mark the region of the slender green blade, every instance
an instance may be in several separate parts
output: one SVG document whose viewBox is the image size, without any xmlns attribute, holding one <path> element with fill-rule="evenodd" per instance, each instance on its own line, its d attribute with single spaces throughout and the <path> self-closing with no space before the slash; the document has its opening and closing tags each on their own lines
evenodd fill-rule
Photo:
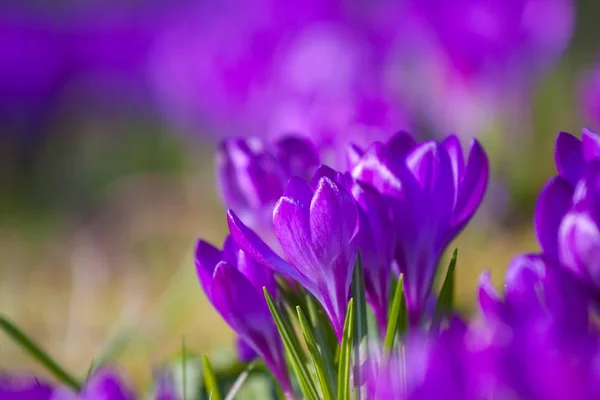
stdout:
<svg viewBox="0 0 600 400">
<path fill-rule="evenodd" d="M 203 373 L 205 388 L 207 395 L 213 400 L 220 400 L 222 399 L 216 377 L 210 363 L 209 359 L 205 356 L 203 356 Z"/>
<path fill-rule="evenodd" d="M 368 321 L 366 301 L 366 293 L 365 288 L 364 273 L 360 249 L 358 251 L 353 274 L 352 289 L 352 296 L 356 303 L 354 310 L 354 359 L 354 380 L 357 391 L 357 396 L 360 400 L 363 398 L 359 383 L 362 382 L 360 365 L 361 365 L 360 353 L 361 349 L 361 344 L 368 336 Z"/>
<path fill-rule="evenodd" d="M 353 299 L 351 298 L 348 304 L 347 312 L 343 331 L 342 342 L 340 346 L 340 360 L 338 366 L 338 400 L 350 400 L 351 391 L 350 382 L 350 370 L 352 362 L 352 349 L 354 329 L 353 325 L 354 321 L 354 314 Z"/>
<path fill-rule="evenodd" d="M 455 249 L 447 271 L 446 276 L 441 289 L 436 307 L 436 320 L 438 321 L 445 315 L 452 310 L 454 301 L 455 273 L 455 268 L 456 266 L 458 249 Z"/>
<path fill-rule="evenodd" d="M 306 298 L 310 320 L 318 342 L 321 347 L 321 351 L 324 353 L 324 357 L 331 368 L 333 368 L 333 361 L 338 345 L 338 341 L 332 325 L 328 316 L 322 306 L 311 294 L 307 293 Z"/>
<path fill-rule="evenodd" d="M 248 364 L 246 368 L 238 377 L 227 394 L 224 400 L 233 400 L 240 390 L 247 379 L 251 372 L 257 364 L 258 360 L 255 360 Z"/>
<path fill-rule="evenodd" d="M 3 332 L 32 356 L 35 360 L 41 364 L 60 381 L 77 391 L 81 390 L 81 385 L 79 381 L 70 374 L 55 361 L 48 354 L 20 329 L 6 318 L 0 315 L 0 328 Z"/>
<path fill-rule="evenodd" d="M 330 383 L 332 378 L 327 371 L 323 357 L 319 349 L 311 327 L 307 319 L 299 306 L 296 307 L 301 330 L 303 334 L 312 360 L 314 364 L 323 395 L 324 400 L 334 400 L 333 389 Z"/>
<path fill-rule="evenodd" d="M 182 384 L 183 388 L 183 400 L 187 400 L 187 355 L 185 343 L 185 340 L 182 336 L 182 362 L 183 380 Z M 208 363 L 208 359 L 207 358 L 205 362 L 203 359 L 203 363 Z M 210 364 L 209 367 L 210 369 Z"/>
<path fill-rule="evenodd" d="M 306 363 L 302 361 L 302 357 L 298 354 L 303 351 L 299 346 L 294 344 L 299 342 L 292 329 L 288 329 L 284 318 L 277 307 L 274 301 L 266 289 L 267 288 L 263 288 L 267 304 L 269 308 L 282 339 L 292 367 L 298 379 L 299 384 L 304 396 L 310 400 L 318 400 L 319 398 L 315 384 L 307 368 Z"/>
<path fill-rule="evenodd" d="M 388 353 L 392 349 L 399 326 L 405 329 L 408 324 L 406 321 L 406 304 L 403 285 L 403 275 L 401 274 L 397 282 L 390 312 L 384 342 L 384 348 Z"/>
</svg>

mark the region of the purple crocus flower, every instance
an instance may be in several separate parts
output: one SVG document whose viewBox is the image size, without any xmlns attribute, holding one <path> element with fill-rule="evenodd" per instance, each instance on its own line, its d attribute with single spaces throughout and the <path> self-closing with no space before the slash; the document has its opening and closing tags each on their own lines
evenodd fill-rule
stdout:
<svg viewBox="0 0 600 400">
<path fill-rule="evenodd" d="M 556 162 L 559 175 L 550 180 L 540 194 L 536 208 L 535 222 L 537 236 L 544 253 L 559 260 L 561 265 L 567 269 L 590 289 L 597 292 L 600 285 L 600 267 L 594 255 L 595 249 L 600 246 L 599 221 L 597 213 L 599 194 L 598 178 L 600 173 L 600 136 L 588 130 L 583 130 L 581 141 L 568 133 L 559 133 L 556 146 Z"/>
<path fill-rule="evenodd" d="M 53 387 L 48 384 L 33 377 L 15 376 L 0 374 L 0 399 L 23 400 L 51 400 L 53 393 Z"/>
<path fill-rule="evenodd" d="M 306 179 L 310 177 L 319 162 L 319 154 L 311 142 L 302 138 L 291 136 L 286 136 L 272 143 L 258 138 L 232 138 L 224 140 L 219 147 L 216 157 L 217 184 L 225 206 L 234 210 L 246 224 L 253 229 L 270 244 L 276 246 L 276 241 L 273 233 L 272 220 L 273 207 L 283 192 L 286 184 L 291 176 L 299 176 Z"/>
<path fill-rule="evenodd" d="M 479 292 L 480 303 L 487 323 L 479 332 L 482 337 L 488 336 L 487 344 L 479 353 L 478 367 L 481 372 L 488 365 L 486 373 L 493 376 L 493 384 L 488 381 L 498 393 L 514 393 L 518 398 L 537 399 L 560 399 L 564 398 L 585 399 L 590 398 L 590 383 L 594 350 L 598 344 L 597 339 L 590 329 L 588 310 L 588 298 L 578 283 L 551 258 L 539 255 L 523 255 L 515 258 L 507 269 L 504 300 L 500 300 L 489 280 L 489 275 L 483 274 Z"/>
<path fill-rule="evenodd" d="M 366 299 L 374 312 L 382 334 L 384 334 L 388 323 L 389 287 L 393 268 L 392 264 L 396 241 L 392 216 L 392 210 L 388 201 L 380 193 L 367 183 L 355 180 L 350 173 L 342 174 L 328 167 L 323 165 L 316 172 L 312 180 L 315 185 L 321 177 L 325 176 L 342 184 L 355 200 L 357 205 L 359 221 L 359 229 L 356 237 L 358 248 L 360 249 L 364 272 Z"/>
<path fill-rule="evenodd" d="M 127 386 L 120 375 L 113 369 L 106 367 L 102 367 L 91 376 L 79 393 L 74 393 L 69 389 L 62 387 L 56 389 L 51 400 L 135 400 L 137 396 Z"/>
<path fill-rule="evenodd" d="M 583 129 L 581 140 L 566 132 L 558 133 L 555 149 L 555 159 L 558 175 L 550 180 L 541 191 L 536 205 L 535 218 L 535 229 L 538 240 L 545 254 L 558 258 L 558 234 L 559 226 L 566 212 L 571 208 L 575 187 L 582 178 L 585 172 L 587 164 L 593 160 L 600 157 L 600 136 L 588 129 Z"/>
<path fill-rule="evenodd" d="M 272 271 L 255 262 L 245 253 L 239 249 L 233 240 L 228 236 L 221 251 L 201 240 L 196 245 L 195 259 L 198 276 L 205 293 L 215 308 L 232 329 L 238 334 L 239 338 L 252 348 L 265 362 L 286 392 L 292 392 L 290 381 L 287 373 L 281 340 L 271 314 L 265 301 L 262 287 L 266 287 L 271 295 L 275 297 L 276 285 Z"/>
<path fill-rule="evenodd" d="M 232 210 L 228 210 L 228 223 L 231 234 L 242 250 L 260 263 L 269 267 L 277 273 L 295 280 L 312 293 L 323 306 L 339 339 L 341 340 L 357 246 L 358 214 L 354 200 L 341 184 L 323 175 L 312 186 L 300 178 L 291 178 L 283 195 L 277 203 L 273 213 L 273 222 L 274 230 L 286 260 L 282 259 L 259 238 L 253 231 L 246 227 Z"/>
<path fill-rule="evenodd" d="M 405 133 L 400 133 L 385 144 L 376 142 L 370 146 L 353 169 L 352 174 L 357 180 L 369 183 L 392 202 L 396 229 L 397 244 L 395 248 L 395 260 L 404 276 L 408 310 L 412 323 L 418 323 L 429 299 L 435 273 L 439 259 L 448 244 L 459 233 L 474 214 L 482 200 L 488 180 L 488 161 L 485 152 L 477 141 L 472 142 L 468 159 L 465 163 L 461 146 L 456 136 L 450 136 L 441 143 L 430 141 L 418 145 Z"/>
<path fill-rule="evenodd" d="M 597 256 L 600 246 L 600 160 L 594 160 L 587 165 L 584 177 L 575 188 L 572 206 L 562 219 L 558 232 L 558 253 L 561 264 L 597 293 L 600 293 L 600 260 Z"/>
</svg>

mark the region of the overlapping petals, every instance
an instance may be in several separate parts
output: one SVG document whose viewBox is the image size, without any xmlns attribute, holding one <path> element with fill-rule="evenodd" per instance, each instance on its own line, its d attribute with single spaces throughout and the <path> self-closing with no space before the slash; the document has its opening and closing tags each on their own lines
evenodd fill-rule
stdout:
<svg viewBox="0 0 600 400">
<path fill-rule="evenodd" d="M 488 159 L 478 141 L 473 141 L 466 163 L 459 140 L 453 135 L 440 144 L 432 141 L 416 145 L 406 133 L 400 133 L 385 144 L 376 142 L 367 149 L 352 170 L 352 175 L 358 180 L 368 183 L 392 201 L 397 238 L 395 260 L 405 277 L 407 301 L 413 322 L 417 322 L 425 308 L 425 304 L 429 296 L 438 261 L 447 244 L 459 233 L 474 214 L 482 200 L 488 181 Z"/>
<path fill-rule="evenodd" d="M 322 304 L 330 319 L 337 335 L 341 339 L 357 245 L 355 239 L 358 227 L 358 213 L 353 199 L 343 186 L 326 176 L 319 178 L 314 187 L 300 178 L 291 178 L 283 195 L 277 203 L 273 213 L 273 222 L 274 230 L 286 260 L 279 257 L 242 222 L 232 210 L 228 211 L 228 221 L 231 234 L 241 249 L 258 262 L 268 266 L 274 271 L 297 281 L 313 294 Z"/>
<path fill-rule="evenodd" d="M 263 286 L 275 297 L 276 285 L 273 273 L 247 256 L 231 239 L 227 238 L 221 251 L 201 240 L 196 245 L 196 267 L 200 282 L 207 296 L 215 308 L 232 329 L 237 333 L 239 342 L 243 343 L 241 357 L 245 359 L 251 358 L 252 354 L 251 349 L 262 358 L 281 384 L 285 391 L 291 390 L 289 380 L 286 369 L 281 340 L 263 295 Z"/>
<path fill-rule="evenodd" d="M 319 154 L 310 141 L 295 136 L 286 136 L 273 143 L 257 138 L 232 138 L 223 141 L 219 147 L 216 158 L 217 184 L 224 204 L 238 213 L 241 219 L 270 243 L 274 242 L 271 219 L 273 207 L 283 192 L 286 184 L 291 176 L 299 176 L 307 179 L 319 163 Z"/>
</svg>

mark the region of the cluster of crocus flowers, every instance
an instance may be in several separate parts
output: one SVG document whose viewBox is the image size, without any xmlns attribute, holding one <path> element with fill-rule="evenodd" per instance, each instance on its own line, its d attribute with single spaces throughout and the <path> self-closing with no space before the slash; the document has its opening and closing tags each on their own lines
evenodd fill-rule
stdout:
<svg viewBox="0 0 600 400">
<path fill-rule="evenodd" d="M 592 399 L 600 394 L 599 376 L 600 339 L 594 316 L 599 294 L 597 251 L 600 247 L 600 186 L 600 137 L 585 129 L 581 140 L 562 132 L 558 137 L 556 151 L 558 175 L 550 180 L 541 193 L 534 220 L 542 252 L 516 256 L 508 267 L 502 296 L 496 291 L 487 272 L 481 276 L 478 294 L 481 316 L 469 322 L 448 309 L 442 312 L 447 278 L 439 295 L 432 289 L 442 252 L 473 216 L 483 198 L 489 175 L 488 159 L 481 145 L 473 140 L 466 155 L 457 136 L 449 136 L 444 141 L 417 143 L 408 133 L 400 132 L 386 142 L 375 142 L 365 149 L 352 145 L 347 149 L 348 170 L 337 171 L 322 164 L 309 180 L 292 175 L 272 212 L 272 228 L 279 247 L 271 248 L 230 209 L 227 215 L 232 241 L 237 244 L 239 254 L 270 270 L 276 278 L 277 290 L 266 288 L 277 310 L 269 309 L 277 324 L 276 329 L 266 309 L 258 320 L 265 321 L 261 331 L 266 346 L 281 348 L 281 342 L 272 339 L 277 328 L 285 338 L 289 333 L 277 323 L 278 314 L 297 307 L 300 311 L 307 306 L 301 300 L 303 293 L 316 300 L 337 338 L 340 351 L 344 351 L 349 319 L 360 318 L 350 303 L 359 298 L 355 271 L 363 272 L 364 295 L 379 334 L 368 334 L 368 358 L 356 352 L 349 382 L 362 399 L 480 399 L 503 398 L 528 399 Z M 292 363 L 287 368 L 298 379 L 303 397 L 311 398 L 311 388 L 302 379 L 301 368 Z M 323 382 L 318 356 L 314 358 L 317 392 L 326 394 L 330 389 Z M 330 363 L 340 365 L 323 342 L 315 347 L 322 357 L 331 357 Z M 238 334 L 249 328 L 229 323 Z M 396 331 L 402 332 L 398 346 L 393 346 Z M 296 300 L 288 296 L 289 287 L 295 287 Z M 284 348 L 288 355 L 295 352 L 286 341 Z M 400 312 L 395 304 L 403 291 Z M 281 365 L 270 369 L 281 376 Z M 236 292 L 251 289 L 240 284 Z M 401 290 L 393 290 L 396 280 Z"/>
<path fill-rule="evenodd" d="M 487 271 L 481 277 L 477 293 L 480 313 L 469 321 L 452 309 L 454 273 L 459 269 L 455 252 L 439 293 L 433 284 L 443 252 L 476 212 L 487 187 L 489 172 L 487 156 L 479 142 L 473 140 L 466 155 L 458 138 L 453 135 L 443 140 L 418 143 L 406 132 L 397 133 L 386 142 L 374 142 L 365 149 L 352 144 L 347 150 L 348 169 L 340 171 L 318 163 L 319 156 L 305 139 L 287 137 L 284 145 L 251 139 L 229 139 L 220 149 L 216 171 L 224 198 L 239 208 L 226 213 L 230 234 L 219 249 L 200 239 L 196 244 L 195 261 L 200 285 L 214 307 L 237 335 L 238 358 L 252 367 L 260 359 L 280 386 L 282 399 L 370 399 L 427 400 L 440 398 L 461 400 L 502 399 L 536 400 L 593 399 L 600 397 L 600 331 L 598 326 L 600 225 L 600 136 L 584 129 L 581 139 L 567 133 L 559 133 L 556 145 L 557 176 L 549 180 L 540 195 L 535 214 L 535 227 L 541 251 L 515 256 L 508 267 L 502 292 L 495 291 Z M 117 374 L 104 367 L 94 373 L 78 393 L 63 387 L 56 388 L 36 380 L 0 379 L 0 395 L 30 400 L 83 399 L 127 400 L 135 398 Z M 162 379 L 153 397 L 162 400 L 179 398 L 174 380 Z M 265 216 L 271 210 L 271 226 L 259 235 L 250 225 L 265 228 Z M 220 399 L 219 387 L 213 385 L 207 393 Z M 250 217 L 254 206 L 261 223 Z M 297 331 L 302 332 L 306 346 L 302 345 Z"/>
</svg>

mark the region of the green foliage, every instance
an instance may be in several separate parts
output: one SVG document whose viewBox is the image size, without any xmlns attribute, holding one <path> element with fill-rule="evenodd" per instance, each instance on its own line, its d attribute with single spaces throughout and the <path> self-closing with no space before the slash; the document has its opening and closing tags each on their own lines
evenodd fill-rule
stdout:
<svg viewBox="0 0 600 400">
<path fill-rule="evenodd" d="M 43 366 L 55 377 L 61 382 L 78 392 L 81 388 L 81 384 L 74 376 L 70 374 L 62 367 L 46 352 L 21 330 L 13 323 L 3 316 L 0 316 L 0 329 L 17 344 L 27 352 L 38 362 Z"/>
<path fill-rule="evenodd" d="M 394 295 L 388 321 L 384 342 L 384 348 L 388 353 L 393 347 L 395 338 L 398 332 L 402 335 L 408 327 L 408 315 L 406 305 L 406 301 L 404 293 L 403 280 L 403 275 L 400 275 L 395 288 Z"/>
<path fill-rule="evenodd" d="M 455 249 L 446 274 L 438 299 L 436 307 L 435 317 L 434 321 L 438 322 L 453 309 L 454 303 L 455 281 L 455 268 L 456 266 L 458 249 Z"/>
<path fill-rule="evenodd" d="M 338 400 L 350 400 L 351 391 L 350 376 L 350 372 L 352 360 L 352 351 L 354 327 L 353 328 L 354 318 L 354 314 L 353 299 L 350 299 L 347 310 L 343 333 L 342 341 L 340 349 L 340 360 L 338 366 Z"/>
<path fill-rule="evenodd" d="M 208 358 L 205 355 L 203 358 L 203 372 L 205 388 L 207 394 L 210 400 L 222 400 L 219 387 L 218 382 L 215 375 Z"/>
</svg>

